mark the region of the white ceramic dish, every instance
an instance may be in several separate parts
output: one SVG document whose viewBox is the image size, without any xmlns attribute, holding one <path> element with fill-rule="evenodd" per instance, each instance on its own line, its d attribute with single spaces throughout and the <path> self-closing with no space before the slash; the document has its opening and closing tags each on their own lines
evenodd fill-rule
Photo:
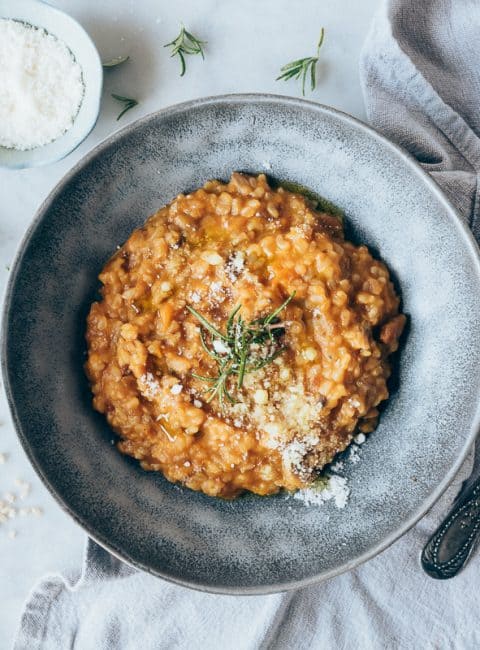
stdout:
<svg viewBox="0 0 480 650">
<path fill-rule="evenodd" d="M 39 0 L 0 0 L 0 18 L 11 18 L 38 27 L 42 27 L 48 32 L 65 42 L 82 68 L 83 79 L 85 88 L 83 100 L 73 125 L 64 135 L 49 144 L 29 150 L 22 151 L 0 147 L 0 167 L 19 169 L 47 164 L 62 159 L 78 146 L 88 135 L 95 125 L 99 112 L 103 78 L 103 71 L 101 61 L 95 45 L 80 24 L 67 14 Z"/>
</svg>

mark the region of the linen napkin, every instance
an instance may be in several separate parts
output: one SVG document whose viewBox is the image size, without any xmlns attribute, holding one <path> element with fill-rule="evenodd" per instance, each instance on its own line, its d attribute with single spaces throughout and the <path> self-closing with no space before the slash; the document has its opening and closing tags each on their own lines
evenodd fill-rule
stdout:
<svg viewBox="0 0 480 650">
<path fill-rule="evenodd" d="M 289 593 L 266 596 L 235 597 L 204 594 L 173 585 L 129 568 L 88 539 L 82 570 L 79 576 L 47 576 L 32 592 L 26 604 L 15 643 L 15 650 L 76 648 L 82 650 L 184 648 L 232 649 L 269 648 L 355 648 L 372 650 L 385 648 L 468 649 L 480 647 L 480 608 L 475 602 L 480 576 L 480 562 L 474 558 L 466 570 L 453 580 L 443 582 L 430 579 L 420 569 L 419 555 L 425 541 L 444 516 L 472 466 L 473 452 L 442 499 L 411 531 L 389 549 L 356 570 L 319 585 Z M 480 60 L 476 36 L 480 27 L 480 3 L 476 0 L 391 0 L 380 7 L 362 53 L 360 69 L 370 123 L 414 154 L 449 196 L 478 237 L 480 233 L 478 195 L 478 176 L 480 156 Z M 474 473 L 480 473 L 480 459 L 475 461 Z"/>
</svg>

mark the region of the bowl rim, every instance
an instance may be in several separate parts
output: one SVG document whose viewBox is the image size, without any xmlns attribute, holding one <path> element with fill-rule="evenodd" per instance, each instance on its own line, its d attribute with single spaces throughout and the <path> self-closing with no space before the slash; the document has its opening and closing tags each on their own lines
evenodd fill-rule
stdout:
<svg viewBox="0 0 480 650">
<path fill-rule="evenodd" d="M 51 142 L 29 150 L 21 151 L 26 155 L 25 159 L 17 162 L 7 163 L 0 159 L 0 168 L 11 171 L 40 167 L 61 161 L 78 148 L 87 138 L 96 126 L 99 118 L 101 105 L 104 73 L 100 54 L 92 38 L 80 22 L 67 12 L 50 4 L 45 0 L 23 0 L 24 5 L 39 6 L 45 11 L 54 14 L 59 14 L 69 21 L 84 37 L 91 51 L 97 67 L 97 78 L 92 91 L 95 102 L 95 110 L 94 117 L 69 145 L 59 152 L 48 154 L 47 147 L 51 144 L 58 142 L 74 128 L 76 116 L 72 125 L 67 131 Z M 31 151 L 40 151 L 45 148 L 46 154 L 37 160 L 29 160 L 27 154 Z M 1 15 L 2 0 L 0 0 L 0 20 L 6 17 Z M 38 28 L 43 27 L 33 22 L 28 24 Z M 19 18 L 7 18 L 11 20 L 26 21 Z M 82 105 L 81 103 L 77 112 L 80 112 Z M 64 41 L 70 51 L 70 45 Z"/>
<path fill-rule="evenodd" d="M 359 556 L 323 573 L 284 583 L 254 586 L 205 585 L 176 577 L 156 570 L 129 557 L 127 553 L 113 545 L 72 509 L 57 492 L 45 475 L 40 464 L 36 461 L 16 411 L 15 400 L 9 380 L 7 344 L 8 334 L 8 318 L 17 276 L 22 263 L 26 248 L 37 228 L 45 217 L 50 206 L 80 170 L 84 168 L 106 149 L 151 120 L 214 104 L 257 103 L 273 103 L 317 111 L 319 115 L 328 114 L 362 131 L 391 150 L 422 179 L 429 189 L 445 207 L 453 222 L 463 237 L 480 279 L 480 249 L 472 233 L 442 190 L 433 179 L 408 152 L 357 118 L 337 109 L 309 100 L 281 95 L 264 93 L 235 93 L 209 96 L 175 104 L 150 113 L 131 123 L 102 140 L 71 168 L 55 186 L 41 204 L 19 245 L 12 265 L 4 297 L 0 337 L 0 350 L 2 373 L 8 404 L 17 435 L 31 465 L 47 489 L 62 509 L 86 532 L 89 537 L 118 559 L 134 568 L 177 585 L 208 593 L 228 595 L 264 595 L 288 591 L 315 585 L 352 570 L 384 551 L 413 527 L 427 512 L 441 496 L 456 476 L 480 430 L 480 398 L 477 406 L 470 430 L 463 447 L 450 468 L 435 489 L 402 525 L 373 547 Z"/>
</svg>

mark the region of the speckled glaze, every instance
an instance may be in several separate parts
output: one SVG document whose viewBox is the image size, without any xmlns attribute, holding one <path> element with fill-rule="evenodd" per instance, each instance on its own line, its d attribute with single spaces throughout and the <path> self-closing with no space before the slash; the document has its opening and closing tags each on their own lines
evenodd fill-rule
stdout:
<svg viewBox="0 0 480 650">
<path fill-rule="evenodd" d="M 26 453 L 51 492 L 83 528 L 102 545 L 134 566 L 178 583 L 203 590 L 235 594 L 264 593 L 305 586 L 348 570 L 381 551 L 409 528 L 436 500 L 458 469 L 479 427 L 480 337 L 478 326 L 480 299 L 480 265 L 475 242 L 435 184 L 407 155 L 355 119 L 316 104 L 282 97 L 253 95 L 208 98 L 166 109 L 136 122 L 97 147 L 67 175 L 45 202 L 25 238 L 11 274 L 4 313 L 3 370 L 13 416 Z M 96 277 L 109 255 L 150 214 L 180 192 L 188 191 L 215 177 L 226 179 L 233 170 L 263 172 L 307 186 L 345 210 L 348 236 L 381 252 L 399 285 L 410 324 L 398 363 L 396 385 L 377 429 L 362 447 L 362 462 L 346 467 L 352 493 L 347 508 L 311 507 L 285 496 L 263 497 L 248 496 L 228 503 L 172 485 L 157 473 L 148 473 L 112 448 L 112 435 L 103 417 L 92 410 L 90 393 L 83 373 L 85 317 L 98 285 Z"/>
</svg>

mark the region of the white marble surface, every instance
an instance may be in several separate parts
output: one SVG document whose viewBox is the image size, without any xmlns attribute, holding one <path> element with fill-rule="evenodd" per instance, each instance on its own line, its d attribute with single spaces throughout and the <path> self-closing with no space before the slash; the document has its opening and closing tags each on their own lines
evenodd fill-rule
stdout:
<svg viewBox="0 0 480 650">
<path fill-rule="evenodd" d="M 51 0 L 52 4 L 70 13 L 82 23 L 96 43 L 103 60 L 128 53 L 132 61 L 106 73 L 103 103 L 97 126 L 84 144 L 64 161 L 44 168 L 14 172 L 0 170 L 0 289 L 3 293 L 16 248 L 40 203 L 69 168 L 97 143 L 118 128 L 156 109 L 196 97 L 233 92 L 265 92 L 300 95 L 298 83 L 275 82 L 279 67 L 290 60 L 313 53 L 321 25 L 327 30 L 318 71 L 319 86 L 308 98 L 331 105 L 361 118 L 365 117 L 358 75 L 359 52 L 378 0 L 303 0 L 295 2 L 288 0 L 201 0 L 135 0 Z M 14 507 L 41 506 L 43 516 L 19 516 L 0 526 L 0 648 L 9 647 L 24 600 L 31 586 L 45 573 L 79 568 L 85 534 L 61 510 L 34 474 L 15 435 L 2 387 L 0 398 L 0 452 L 7 455 L 6 462 L 0 466 L 0 497 L 10 490 L 18 494 L 22 489 L 14 483 L 17 477 L 31 483 L 31 494 L 24 500 L 16 503 Z M 179 78 L 177 61 L 170 58 L 162 46 L 176 35 L 181 21 L 194 33 L 208 42 L 206 61 L 190 56 L 186 76 Z M 111 92 L 138 98 L 140 104 L 117 123 L 118 104 L 109 96 Z M 10 539 L 11 531 L 16 531 L 16 538 Z"/>
</svg>

